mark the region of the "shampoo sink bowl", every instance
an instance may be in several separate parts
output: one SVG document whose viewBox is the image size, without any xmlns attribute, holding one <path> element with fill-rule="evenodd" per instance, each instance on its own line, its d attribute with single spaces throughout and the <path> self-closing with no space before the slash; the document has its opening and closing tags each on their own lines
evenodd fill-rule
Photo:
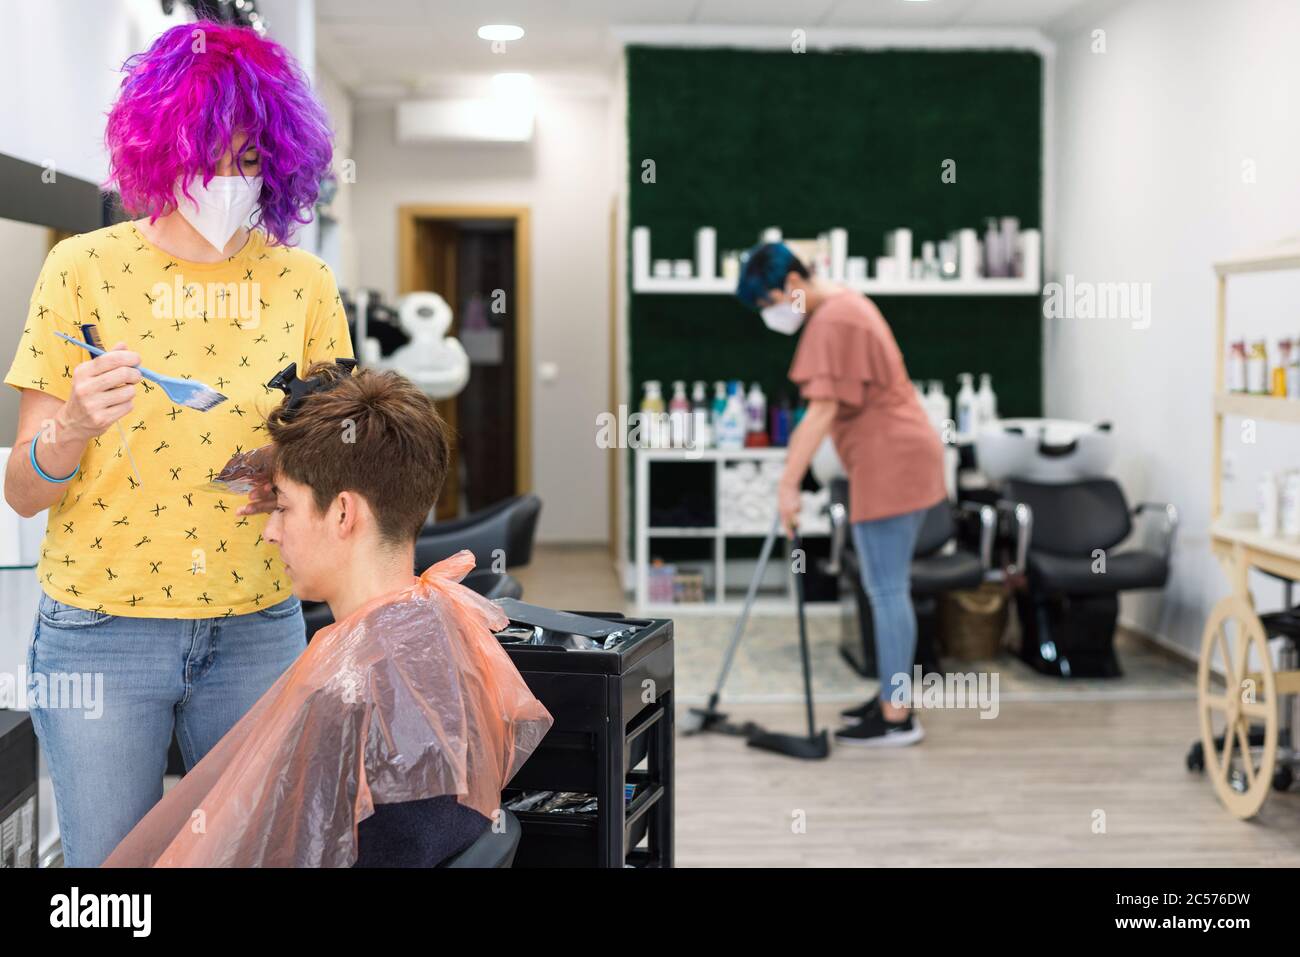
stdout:
<svg viewBox="0 0 1300 957">
<path fill-rule="evenodd" d="M 1090 423 L 1054 419 L 1022 418 L 1001 420 L 982 429 L 975 439 L 976 464 L 992 484 L 998 485 L 1011 478 L 1040 483 L 1061 483 L 1105 475 L 1114 455 L 1114 443 L 1110 422 Z"/>
</svg>

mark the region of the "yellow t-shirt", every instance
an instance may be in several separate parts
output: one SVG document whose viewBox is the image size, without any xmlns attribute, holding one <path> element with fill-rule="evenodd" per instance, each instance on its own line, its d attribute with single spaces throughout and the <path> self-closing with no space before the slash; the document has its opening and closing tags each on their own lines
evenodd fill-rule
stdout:
<svg viewBox="0 0 1300 957">
<path fill-rule="evenodd" d="M 346 318 L 331 269 L 316 256 L 296 248 L 268 246 L 264 232 L 254 229 L 242 251 L 223 261 L 207 264 L 179 260 L 150 243 L 132 223 L 123 223 L 63 240 L 50 251 L 36 284 L 18 351 L 4 382 L 20 389 L 36 389 L 66 401 L 76 364 L 92 359 L 89 353 L 54 336 L 56 330 L 81 340 L 80 323 L 96 323 L 107 347 L 122 341 L 141 355 L 142 365 L 159 373 L 198 380 L 228 397 L 206 412 L 175 405 L 154 382 L 138 383 L 133 410 L 120 420 L 140 475 L 138 482 L 116 427 L 90 441 L 63 498 L 51 508 L 37 574 L 46 594 L 69 605 L 130 617 L 201 618 L 245 614 L 288 599 L 292 590 L 276 548 L 262 540 L 265 515 L 236 516 L 247 498 L 218 490 L 208 483 L 234 453 L 267 443 L 265 416 L 284 395 L 264 384 L 291 361 L 302 375 L 311 361 L 353 356 Z"/>
</svg>

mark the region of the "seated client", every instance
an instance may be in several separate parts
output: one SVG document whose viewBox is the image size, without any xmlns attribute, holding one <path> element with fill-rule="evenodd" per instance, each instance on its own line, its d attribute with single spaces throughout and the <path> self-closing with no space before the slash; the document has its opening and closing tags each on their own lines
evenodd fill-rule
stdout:
<svg viewBox="0 0 1300 957">
<path fill-rule="evenodd" d="M 107 859 L 105 866 L 433 866 L 467 846 L 492 825 L 503 788 L 551 727 L 551 716 L 529 690 L 492 633 L 507 624 L 499 608 L 459 583 L 475 562 L 465 550 L 413 577 L 414 542 L 440 491 L 450 462 L 447 431 L 431 400 L 397 373 L 358 372 L 320 363 L 309 371 L 317 388 L 276 408 L 267 419 L 271 445 L 257 454 L 259 480 L 272 486 L 276 506 L 263 531 L 266 544 L 279 548 L 297 597 L 328 602 L 336 623 L 318 632 L 301 656 L 213 749 L 150 811 Z"/>
</svg>

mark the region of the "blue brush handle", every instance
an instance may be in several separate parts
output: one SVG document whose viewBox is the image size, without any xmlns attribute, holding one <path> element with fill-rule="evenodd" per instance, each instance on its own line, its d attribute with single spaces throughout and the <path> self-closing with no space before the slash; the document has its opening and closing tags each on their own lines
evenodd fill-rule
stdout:
<svg viewBox="0 0 1300 957">
<path fill-rule="evenodd" d="M 97 357 L 104 355 L 106 351 L 83 341 L 59 332 L 55 331 L 54 335 L 84 349 Z M 162 384 L 161 380 L 164 378 L 157 373 L 142 366 L 136 366 L 143 378 Z"/>
</svg>

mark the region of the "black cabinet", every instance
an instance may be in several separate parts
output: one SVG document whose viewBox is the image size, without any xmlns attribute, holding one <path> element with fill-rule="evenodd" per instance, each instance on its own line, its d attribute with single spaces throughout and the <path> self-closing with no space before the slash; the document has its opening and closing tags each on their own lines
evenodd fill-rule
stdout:
<svg viewBox="0 0 1300 957">
<path fill-rule="evenodd" d="M 671 867 L 673 862 L 673 622 L 668 619 L 633 619 L 609 612 L 577 612 L 635 627 L 636 632 L 609 650 L 514 642 L 501 635 L 504 646 L 530 688 L 553 716 L 554 726 L 508 787 L 502 804 L 529 791 L 578 792 L 596 797 L 595 813 L 549 813 L 515 810 L 523 832 L 514 867 Z"/>
<path fill-rule="evenodd" d="M 38 783 L 38 756 L 37 741 L 30 717 L 25 711 L 0 710 L 0 869 L 19 867 L 36 867 L 39 852 Z"/>
</svg>

